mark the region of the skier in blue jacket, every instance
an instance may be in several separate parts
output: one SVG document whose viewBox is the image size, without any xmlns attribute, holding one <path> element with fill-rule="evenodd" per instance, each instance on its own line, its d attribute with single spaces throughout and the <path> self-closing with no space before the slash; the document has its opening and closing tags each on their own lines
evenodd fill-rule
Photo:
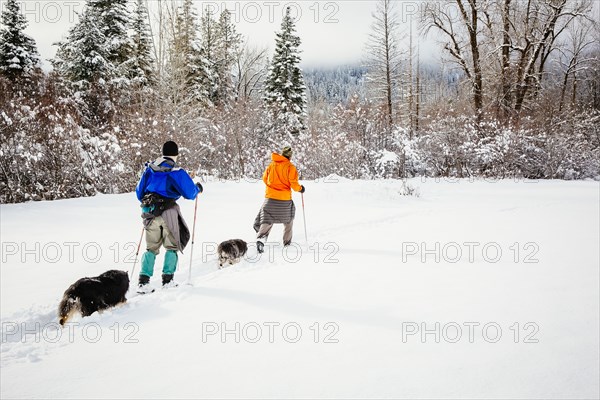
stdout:
<svg viewBox="0 0 600 400">
<path fill-rule="evenodd" d="M 166 250 L 162 273 L 162 281 L 163 287 L 176 286 L 172 279 L 177 266 L 178 251 L 183 251 L 190 237 L 189 231 L 176 202 L 181 196 L 192 201 L 203 190 L 202 185 L 194 182 L 185 170 L 177 166 L 178 148 L 177 144 L 170 140 L 163 145 L 162 156 L 152 163 L 148 163 L 144 172 L 136 188 L 137 199 L 141 202 L 143 223 L 145 227 L 147 251 L 143 254 L 141 271 L 139 277 L 138 292 L 143 294 L 152 291 L 149 284 L 151 276 L 153 275 L 155 260 L 162 245 Z"/>
</svg>

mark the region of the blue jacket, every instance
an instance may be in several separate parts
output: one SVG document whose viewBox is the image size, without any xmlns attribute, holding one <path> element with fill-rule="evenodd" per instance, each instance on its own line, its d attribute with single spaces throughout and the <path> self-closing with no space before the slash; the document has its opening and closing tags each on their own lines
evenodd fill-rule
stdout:
<svg viewBox="0 0 600 400">
<path fill-rule="evenodd" d="M 187 199 L 195 199 L 199 192 L 197 187 L 186 171 L 178 167 L 172 167 L 176 164 L 170 159 L 160 158 L 153 163 L 146 164 L 147 167 L 142 176 L 136 188 L 137 199 L 141 201 L 145 194 L 152 192 L 167 198 L 178 199 L 182 196 Z"/>
</svg>

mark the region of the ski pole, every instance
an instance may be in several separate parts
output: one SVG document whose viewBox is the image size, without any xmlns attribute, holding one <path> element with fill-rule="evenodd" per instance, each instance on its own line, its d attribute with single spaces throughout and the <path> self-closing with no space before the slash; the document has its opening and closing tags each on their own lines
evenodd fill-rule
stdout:
<svg viewBox="0 0 600 400">
<path fill-rule="evenodd" d="M 142 241 L 145 229 L 145 227 L 142 227 L 142 229 L 135 256 L 133 267 L 131 272 L 130 279 L 133 279 L 135 268 L 138 260 L 138 256 L 140 251 Z"/>
<path fill-rule="evenodd" d="M 191 284 L 191 275 L 192 265 L 193 255 L 195 236 L 196 220 L 197 214 L 198 194 L 195 199 L 194 214 L 191 245 L 190 258 L 189 270 L 188 279 L 188 284 L 192 285 Z"/>
<path fill-rule="evenodd" d="M 304 226 L 305 238 L 307 246 L 308 246 L 307 232 L 306 225 L 305 211 L 304 200 L 304 193 L 301 193 L 302 204 L 303 218 Z"/>
</svg>

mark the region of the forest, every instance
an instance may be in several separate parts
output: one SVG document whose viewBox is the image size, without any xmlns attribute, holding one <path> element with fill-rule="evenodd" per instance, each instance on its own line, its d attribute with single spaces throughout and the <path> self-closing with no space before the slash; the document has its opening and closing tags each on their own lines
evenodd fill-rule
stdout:
<svg viewBox="0 0 600 400">
<path fill-rule="evenodd" d="M 92 196 L 97 193 L 123 193 L 134 189 L 145 163 L 157 157 L 162 142 L 173 139 L 180 145 L 182 166 L 203 179 L 259 179 L 271 153 L 288 144 L 294 148 L 294 159 L 303 179 L 319 179 L 333 174 L 350 179 L 405 179 L 413 177 L 559 179 L 600 179 L 600 26 L 593 0 L 448 0 L 420 2 L 418 21 L 402 22 L 397 0 L 378 0 L 369 19 L 370 33 L 359 46 L 365 55 L 358 64 L 302 70 L 302 37 L 288 8 L 270 49 L 257 47 L 239 33 L 227 9 L 217 14 L 196 7 L 192 0 L 151 3 L 144 0 L 86 0 L 84 10 L 59 44 L 50 70 L 43 70 L 35 39 L 25 33 L 28 23 L 17 0 L 7 0 L 2 12 L 0 34 L 0 203 Z M 422 62 L 419 38 L 435 37 L 441 57 L 438 63 Z"/>
</svg>

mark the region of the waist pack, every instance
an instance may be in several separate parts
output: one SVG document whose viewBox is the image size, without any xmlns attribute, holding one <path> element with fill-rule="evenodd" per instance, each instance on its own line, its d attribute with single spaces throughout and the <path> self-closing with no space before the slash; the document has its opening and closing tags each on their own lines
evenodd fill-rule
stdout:
<svg viewBox="0 0 600 400">
<path fill-rule="evenodd" d="M 155 216 L 159 216 L 166 210 L 172 207 L 176 204 L 176 200 L 171 198 L 166 198 L 155 193 L 147 193 L 142 199 L 141 206 L 143 214 L 151 214 Z"/>
</svg>

